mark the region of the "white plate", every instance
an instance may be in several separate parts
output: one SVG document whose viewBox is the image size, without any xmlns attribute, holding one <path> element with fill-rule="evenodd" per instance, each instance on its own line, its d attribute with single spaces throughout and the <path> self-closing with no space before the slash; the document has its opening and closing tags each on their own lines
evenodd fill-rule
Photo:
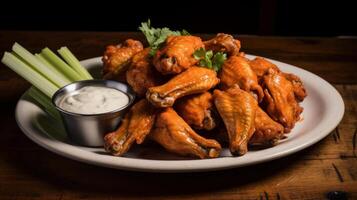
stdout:
<svg viewBox="0 0 357 200">
<path fill-rule="evenodd" d="M 281 141 L 278 145 L 267 149 L 250 151 L 246 155 L 239 157 L 231 157 L 228 149 L 223 150 L 221 157 L 213 159 L 195 160 L 172 155 L 159 148 L 141 147 L 136 147 L 123 157 L 114 157 L 106 154 L 103 148 L 88 148 L 74 145 L 66 140 L 66 136 L 61 125 L 49 118 L 43 110 L 34 103 L 29 100 L 27 93 L 24 94 L 19 101 L 16 108 L 16 119 L 19 126 L 24 133 L 33 141 L 43 147 L 53 152 L 68 158 L 87 163 L 107 167 L 128 170 L 152 172 L 183 172 L 219 170 L 249 165 L 263 162 L 283 157 L 308 147 L 322 139 L 330 133 L 336 127 L 343 117 L 344 111 L 344 104 L 340 95 L 333 86 L 319 77 L 307 71 L 291 65 L 272 60 L 282 71 L 293 73 L 299 76 L 302 80 L 308 93 L 307 98 L 301 103 L 304 108 L 303 117 L 303 121 L 299 122 L 285 140 Z M 99 57 L 82 61 L 83 65 L 92 72 L 97 73 L 102 63 Z M 251 59 L 255 56 L 247 56 Z"/>
</svg>

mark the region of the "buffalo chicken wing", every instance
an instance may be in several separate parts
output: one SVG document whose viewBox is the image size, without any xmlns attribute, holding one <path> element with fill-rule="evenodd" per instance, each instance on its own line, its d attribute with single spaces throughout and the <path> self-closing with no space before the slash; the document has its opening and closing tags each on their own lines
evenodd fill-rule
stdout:
<svg viewBox="0 0 357 200">
<path fill-rule="evenodd" d="M 296 99 L 300 102 L 304 100 L 304 99 L 307 95 L 306 91 L 300 78 L 297 76 L 293 74 L 289 73 L 283 73 L 283 74 L 287 80 L 288 80 L 292 83 L 293 87 L 294 94 Z"/>
<path fill-rule="evenodd" d="M 125 81 L 125 71 L 129 67 L 131 59 L 135 54 L 143 50 L 143 46 L 141 42 L 136 40 L 130 39 L 125 40 L 122 44 L 115 45 L 117 46 L 111 45 L 107 46 L 106 50 L 102 58 L 103 64 L 103 71 L 102 71 L 104 79 L 114 79 L 123 81 L 123 78 Z"/>
<path fill-rule="evenodd" d="M 303 101 L 304 99 L 307 95 L 306 91 L 300 78 L 294 74 L 281 72 L 279 68 L 274 64 L 269 61 L 268 60 L 261 57 L 256 57 L 256 58 L 250 61 L 249 63 L 253 71 L 257 74 L 258 78 L 258 79 L 262 79 L 263 76 L 270 71 L 280 72 L 283 76 L 292 83 L 293 87 L 294 94 L 296 98 L 299 102 Z"/>
<path fill-rule="evenodd" d="M 175 109 L 182 118 L 191 126 L 196 129 L 200 129 L 211 130 L 216 127 L 215 117 L 213 113 L 213 100 L 212 95 L 208 92 L 204 92 L 204 93 L 192 95 L 182 98 L 175 104 Z"/>
<path fill-rule="evenodd" d="M 241 89 L 236 85 L 231 88 L 225 91 L 218 90 L 214 90 L 214 102 L 217 109 L 219 113 L 222 118 L 228 133 L 229 143 L 229 147 L 232 155 L 244 155 L 248 150 L 248 142 L 253 134 L 255 130 L 255 117 L 258 104 L 256 100 L 251 94 Z"/>
<path fill-rule="evenodd" d="M 150 132 L 153 126 L 155 121 L 156 109 L 148 102 L 144 99 L 142 99 L 133 106 L 125 116 L 118 129 L 114 132 L 107 134 L 104 138 L 104 146 L 107 152 L 109 152 L 113 155 L 120 156 L 127 152 L 135 141 L 137 144 L 141 144 Z"/>
<path fill-rule="evenodd" d="M 283 125 L 285 129 L 285 132 L 289 132 L 293 128 L 295 123 L 300 119 L 300 113 L 304 110 L 299 105 L 295 97 L 294 93 L 294 89 L 292 83 L 288 80 L 285 77 L 282 73 L 277 72 L 274 70 L 269 70 L 267 74 L 263 78 L 263 84 L 265 96 L 265 104 L 267 105 L 266 110 L 269 115 L 276 121 L 277 121 Z"/>
<path fill-rule="evenodd" d="M 192 94 L 201 93 L 207 91 L 212 88 L 220 82 L 216 75 L 216 72 L 210 69 L 205 68 L 201 67 L 192 67 L 182 73 L 177 75 L 170 80 L 166 83 L 162 85 L 154 87 L 149 88 L 146 94 L 146 98 L 156 107 L 169 107 L 173 105 L 176 99 L 185 96 Z"/>
<path fill-rule="evenodd" d="M 154 128 L 150 135 L 151 139 L 152 139 L 161 145 L 166 149 L 171 152 L 181 155 L 187 155 L 200 158 L 214 158 L 219 156 L 221 148 L 220 144 L 215 140 L 209 139 L 204 138 L 196 133 L 172 108 L 166 108 L 165 110 L 158 114 Z"/>
<path fill-rule="evenodd" d="M 268 71 L 269 70 L 280 71 L 278 67 L 276 65 L 261 57 L 256 57 L 256 58 L 250 61 L 249 60 L 249 64 L 251 68 L 255 73 L 260 80 Z"/>
<path fill-rule="evenodd" d="M 276 144 L 283 136 L 284 131 L 284 127 L 280 124 L 271 119 L 267 113 L 259 107 L 258 107 L 256 111 L 255 120 L 255 131 L 249 142 L 250 145 L 267 146 L 271 146 Z"/>
<path fill-rule="evenodd" d="M 132 60 L 131 64 L 129 68 L 126 72 L 126 79 L 128 83 L 133 89 L 139 97 L 145 96 L 147 89 L 154 86 L 159 85 L 162 83 L 163 79 L 162 75 L 156 71 L 156 70 L 152 64 L 152 60 L 149 54 L 150 50 L 151 49 L 147 48 L 142 51 L 136 54 L 132 59 Z"/>
<path fill-rule="evenodd" d="M 230 56 L 235 55 L 239 55 L 239 51 L 241 46 L 240 41 L 235 39 L 231 35 L 222 33 L 218 33 L 215 37 L 209 40 L 204 42 L 205 48 L 207 50 L 211 50 L 216 53 L 217 52 L 224 52 L 228 54 Z"/>
<path fill-rule="evenodd" d="M 222 69 L 219 75 L 223 89 L 226 89 L 236 84 L 242 89 L 248 92 L 250 92 L 255 96 L 256 96 L 259 101 L 261 101 L 264 95 L 261 87 L 258 83 L 258 80 L 256 75 L 252 69 L 251 69 L 249 64 L 247 60 L 243 57 L 239 56 L 232 56 L 227 60 L 225 61 L 222 67 Z"/>
<path fill-rule="evenodd" d="M 153 62 L 157 70 L 163 74 L 178 74 L 199 62 L 192 56 L 195 51 L 200 48 L 203 47 L 203 43 L 200 37 L 192 36 L 169 36 L 166 40 L 166 42 L 163 48 L 157 51 L 154 57 Z"/>
</svg>

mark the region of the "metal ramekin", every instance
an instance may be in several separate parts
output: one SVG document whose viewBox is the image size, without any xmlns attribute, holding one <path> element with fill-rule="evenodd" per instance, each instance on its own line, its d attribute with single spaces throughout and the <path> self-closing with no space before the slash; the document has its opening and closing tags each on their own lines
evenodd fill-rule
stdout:
<svg viewBox="0 0 357 200">
<path fill-rule="evenodd" d="M 103 140 L 104 134 L 108 133 L 114 130 L 118 125 L 121 119 L 125 113 L 127 109 L 133 102 L 135 98 L 135 94 L 131 88 L 127 85 L 123 83 L 118 82 L 109 80 L 86 80 L 82 81 L 74 82 L 61 88 L 54 94 L 52 98 L 52 102 L 61 115 L 69 138 L 75 143 L 80 145 L 87 146 L 95 147 L 99 146 L 103 146 Z M 58 106 L 59 101 L 61 100 L 63 96 L 77 90 L 85 86 L 102 86 L 116 89 L 121 91 L 128 95 L 129 101 L 127 105 L 116 110 L 104 113 L 98 114 L 83 114 L 75 113 L 64 110 Z"/>
</svg>

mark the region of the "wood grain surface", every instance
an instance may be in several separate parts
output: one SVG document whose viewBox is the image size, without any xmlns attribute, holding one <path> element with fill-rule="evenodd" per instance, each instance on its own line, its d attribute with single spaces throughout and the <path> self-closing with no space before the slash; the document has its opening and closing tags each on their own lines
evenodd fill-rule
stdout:
<svg viewBox="0 0 357 200">
<path fill-rule="evenodd" d="M 32 142 L 21 132 L 16 123 L 14 115 L 14 109 L 17 101 L 23 92 L 29 87 L 28 83 L 0 63 L 0 105 L 1 109 L 0 118 L 1 123 L 0 134 L 0 199 L 54 199 L 59 200 L 82 199 L 196 199 L 344 199 L 357 199 L 357 39 L 349 38 L 302 38 L 243 36 L 238 36 L 242 43 L 243 49 L 246 53 L 260 55 L 298 66 L 308 70 L 320 76 L 333 84 L 343 97 L 346 108 L 344 117 L 339 126 L 324 139 L 315 145 L 300 152 L 284 158 L 262 164 L 229 170 L 213 172 L 178 174 L 164 174 L 129 172 L 93 166 L 68 159 L 52 153 Z M 69 47 L 80 60 L 101 55 L 106 45 L 118 43 L 129 37 L 143 40 L 141 34 L 137 33 L 72 32 L 30 32 L 4 31 L 0 34 L 0 52 L 9 51 L 13 43 L 17 41 L 34 53 L 46 46 L 55 49 L 65 45 Z M 213 36 L 209 34 L 200 34 L 206 38 Z"/>
</svg>

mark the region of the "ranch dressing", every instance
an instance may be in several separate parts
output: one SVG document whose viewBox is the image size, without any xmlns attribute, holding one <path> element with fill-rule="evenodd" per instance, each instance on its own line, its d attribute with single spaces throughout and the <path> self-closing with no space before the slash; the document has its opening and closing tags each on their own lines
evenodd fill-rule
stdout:
<svg viewBox="0 0 357 200">
<path fill-rule="evenodd" d="M 75 113 L 82 114 L 97 114 L 104 113 L 116 110 L 128 104 L 129 102 L 129 97 L 124 93 L 116 89 L 104 87 L 96 86 L 85 86 L 80 89 L 65 95 L 59 102 L 58 105 L 63 110 Z"/>
</svg>

